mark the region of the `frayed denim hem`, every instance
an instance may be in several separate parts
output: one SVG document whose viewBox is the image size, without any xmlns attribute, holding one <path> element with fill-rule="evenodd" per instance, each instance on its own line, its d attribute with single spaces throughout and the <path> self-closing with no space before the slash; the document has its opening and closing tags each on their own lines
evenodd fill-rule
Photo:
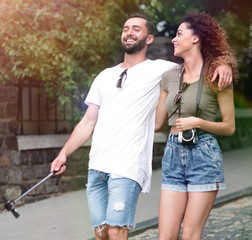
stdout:
<svg viewBox="0 0 252 240">
<path fill-rule="evenodd" d="M 135 225 L 121 225 L 123 226 L 109 224 L 105 221 L 101 223 L 103 224 L 102 225 L 94 227 L 93 228 L 93 229 L 97 228 L 100 236 L 102 236 L 102 232 L 105 228 L 107 226 L 113 227 L 117 227 L 129 230 L 129 231 L 133 231 L 135 229 Z"/>
</svg>

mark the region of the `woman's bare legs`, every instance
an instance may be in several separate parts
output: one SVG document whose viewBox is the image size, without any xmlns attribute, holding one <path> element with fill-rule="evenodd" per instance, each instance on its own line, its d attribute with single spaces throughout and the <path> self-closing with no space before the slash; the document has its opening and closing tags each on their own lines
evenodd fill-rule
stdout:
<svg viewBox="0 0 252 240">
<path fill-rule="evenodd" d="M 161 190 L 159 210 L 159 240 L 177 240 L 179 236 L 180 228 L 183 219 L 183 225 L 182 240 L 200 240 L 204 225 L 209 214 L 211 210 L 216 197 L 218 191 L 200 192 L 193 192 L 187 193 L 181 192 L 177 192 L 165 190 Z"/>
<path fill-rule="evenodd" d="M 185 192 L 178 192 L 165 190 L 161 190 L 159 209 L 159 239 L 162 240 L 177 240 L 179 235 L 181 223 L 183 218 L 187 202 L 187 193 Z"/>
<path fill-rule="evenodd" d="M 188 240 L 186 239 L 195 240 L 199 240 L 201 239 L 201 235 L 206 221 L 208 217 L 214 203 L 218 191 L 210 191 L 208 192 L 192 192 L 188 193 L 188 200 L 184 217 L 183 225 L 182 240 Z"/>
</svg>

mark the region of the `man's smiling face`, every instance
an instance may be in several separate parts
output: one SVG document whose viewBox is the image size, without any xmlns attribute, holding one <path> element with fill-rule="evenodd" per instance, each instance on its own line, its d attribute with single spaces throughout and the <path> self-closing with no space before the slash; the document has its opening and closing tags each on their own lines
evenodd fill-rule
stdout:
<svg viewBox="0 0 252 240">
<path fill-rule="evenodd" d="M 133 54 L 140 51 L 147 45 L 146 41 L 149 35 L 148 32 L 146 25 L 146 20 L 141 18 L 131 18 L 126 21 L 124 25 L 122 34 L 121 39 L 122 46 L 125 52 L 129 54 Z"/>
</svg>

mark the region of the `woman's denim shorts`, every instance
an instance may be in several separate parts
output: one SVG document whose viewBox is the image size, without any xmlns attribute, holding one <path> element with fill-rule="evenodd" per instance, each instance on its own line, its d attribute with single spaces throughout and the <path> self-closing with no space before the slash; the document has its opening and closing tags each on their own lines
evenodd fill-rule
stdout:
<svg viewBox="0 0 252 240">
<path fill-rule="evenodd" d="M 113 226 L 124 227 L 131 230 L 134 226 L 134 219 L 137 202 L 140 193 L 142 189 L 139 184 L 135 181 L 127 178 L 106 173 L 90 169 L 88 173 L 87 195 L 90 215 L 92 223 L 92 228 L 99 227 L 102 232 L 103 226 L 108 225 Z"/>
<path fill-rule="evenodd" d="M 161 190 L 167 190 L 183 192 L 189 192 L 212 191 L 226 188 L 224 178 L 222 153 L 214 134 L 201 131 L 197 132 L 198 140 L 195 144 L 185 145 L 178 142 L 178 135 L 170 132 L 162 161 L 162 183 Z"/>
</svg>

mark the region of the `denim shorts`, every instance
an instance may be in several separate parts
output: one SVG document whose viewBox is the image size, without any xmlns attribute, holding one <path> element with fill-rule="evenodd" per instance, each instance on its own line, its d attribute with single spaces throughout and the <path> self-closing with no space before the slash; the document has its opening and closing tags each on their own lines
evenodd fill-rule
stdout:
<svg viewBox="0 0 252 240">
<path fill-rule="evenodd" d="M 195 144 L 185 145 L 178 142 L 178 135 L 170 132 L 162 161 L 162 181 L 161 190 L 167 190 L 183 192 L 191 192 L 212 191 L 226 188 L 224 178 L 222 153 L 214 134 L 201 131 L 197 132 L 198 140 Z"/>
<path fill-rule="evenodd" d="M 98 171 L 90 169 L 88 173 L 87 194 L 89 210 L 93 228 L 97 227 L 101 227 L 107 224 L 111 226 L 125 227 L 128 229 L 133 229 L 134 225 L 134 219 L 138 197 L 142 189 L 139 184 L 135 181 L 124 177 L 116 176 L 111 174 Z"/>
</svg>

